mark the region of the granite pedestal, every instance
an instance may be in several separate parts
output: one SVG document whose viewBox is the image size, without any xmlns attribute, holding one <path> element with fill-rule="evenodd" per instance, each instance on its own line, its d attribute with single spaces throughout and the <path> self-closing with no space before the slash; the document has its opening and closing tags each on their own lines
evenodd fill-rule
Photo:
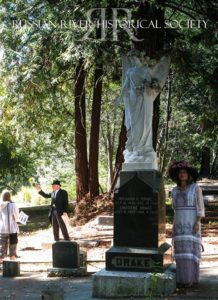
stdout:
<svg viewBox="0 0 218 300">
<path fill-rule="evenodd" d="M 167 243 L 163 243 L 159 248 L 136 248 L 118 247 L 114 246 L 106 252 L 106 270 L 116 271 L 149 272 L 158 272 L 163 273 L 170 264 L 171 264 L 172 260 L 171 246 Z"/>
<path fill-rule="evenodd" d="M 114 195 L 114 245 L 106 254 L 106 270 L 113 271 L 117 270 L 120 271 L 155 272 L 164 272 L 171 262 L 171 247 L 165 241 L 165 197 L 161 173 L 155 170 L 148 170 L 146 171 L 122 171 L 120 174 L 118 185 Z"/>
<path fill-rule="evenodd" d="M 175 288 L 175 273 L 165 276 L 168 268 L 172 262 L 171 246 L 165 242 L 165 195 L 163 182 L 161 173 L 156 170 L 144 170 L 126 171 L 122 170 L 120 174 L 117 186 L 114 195 L 114 234 L 113 247 L 106 252 L 106 270 L 96 273 L 93 279 L 93 295 L 96 297 L 113 297 L 136 296 L 145 296 L 147 289 L 144 287 L 150 285 L 150 278 L 156 276 L 162 280 L 168 282 L 171 287 L 167 293 L 164 289 L 164 284 L 161 285 L 163 290 L 158 292 L 165 294 L 173 292 Z M 117 282 L 107 296 L 107 290 L 106 286 L 111 284 L 114 280 L 115 277 Z M 132 288 L 126 290 L 125 286 L 129 281 Z M 120 289 L 124 289 L 124 294 L 116 292 Z M 102 292 L 101 286 L 104 286 L 104 292 Z M 122 273 L 122 280 L 118 279 Z M 138 287 L 134 287 L 134 281 Z M 135 290 L 141 289 L 139 293 Z"/>
<path fill-rule="evenodd" d="M 93 282 L 92 297 L 97 298 L 123 298 L 128 297 L 128 299 L 134 297 L 151 297 L 148 299 L 156 299 L 153 297 L 160 296 L 165 296 L 169 295 L 175 291 L 176 287 L 176 280 L 175 273 L 168 268 L 164 273 L 135 272 L 111 271 L 102 270 L 93 275 Z"/>
</svg>

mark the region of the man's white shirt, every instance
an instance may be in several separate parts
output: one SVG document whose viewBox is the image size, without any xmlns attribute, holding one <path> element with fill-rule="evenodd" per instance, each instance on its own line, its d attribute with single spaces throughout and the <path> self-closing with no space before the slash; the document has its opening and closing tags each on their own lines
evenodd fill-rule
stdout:
<svg viewBox="0 0 218 300">
<path fill-rule="evenodd" d="M 60 189 L 54 192 L 55 197 L 56 199 L 56 196 Z"/>
</svg>

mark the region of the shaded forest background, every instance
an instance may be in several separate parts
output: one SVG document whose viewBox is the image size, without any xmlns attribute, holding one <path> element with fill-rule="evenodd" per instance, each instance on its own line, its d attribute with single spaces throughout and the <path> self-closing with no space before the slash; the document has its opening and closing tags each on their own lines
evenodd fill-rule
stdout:
<svg viewBox="0 0 218 300">
<path fill-rule="evenodd" d="M 59 178 L 70 193 L 72 199 L 91 201 L 100 194 L 113 191 L 123 158 L 122 153 L 125 143 L 125 134 L 123 104 L 116 104 L 120 93 L 122 74 L 122 65 L 121 58 L 133 45 L 129 35 L 123 31 L 118 34 L 118 40 L 114 42 L 110 31 L 106 40 L 101 40 L 100 29 L 93 28 L 90 39 L 82 40 L 78 39 L 87 32 L 78 26 L 70 29 L 50 26 L 44 26 L 40 28 L 23 26 L 19 28 L 11 25 L 20 20 L 50 22 L 59 23 L 63 20 L 84 20 L 88 9 L 106 7 L 106 15 L 110 20 L 113 6 L 131 9 L 133 19 L 158 20 L 159 24 L 163 24 L 165 20 L 208 20 L 207 28 L 136 29 L 133 34 L 144 41 L 134 43 L 134 47 L 144 52 L 152 58 L 157 58 L 164 54 L 170 55 L 171 59 L 170 73 L 166 85 L 154 104 L 153 129 L 153 144 L 158 156 L 160 169 L 166 178 L 169 164 L 173 159 L 186 159 L 199 169 L 202 177 L 216 178 L 218 171 L 218 149 L 217 145 L 218 111 L 217 101 L 218 89 L 218 53 L 216 21 L 218 5 L 216 1 L 175 0 L 143 1 L 83 1 L 23 0 L 21 1 L 1 1 L 0 16 L 0 57 L 0 186 L 10 185 L 16 192 L 23 185 L 28 185 L 44 178 L 47 185 L 55 178 Z M 120 18 L 125 20 L 126 15 L 121 13 Z"/>
</svg>

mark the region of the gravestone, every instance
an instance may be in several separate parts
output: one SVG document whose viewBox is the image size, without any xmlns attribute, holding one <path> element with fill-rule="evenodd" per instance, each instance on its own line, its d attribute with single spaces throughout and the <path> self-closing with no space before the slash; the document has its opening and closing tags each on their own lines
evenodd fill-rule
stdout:
<svg viewBox="0 0 218 300">
<path fill-rule="evenodd" d="M 66 241 L 61 241 L 53 244 L 52 247 L 53 264 L 53 268 L 79 268 L 80 264 L 80 257 L 79 246 L 76 242 Z"/>
<path fill-rule="evenodd" d="M 171 245 L 167 244 L 165 240 L 165 192 L 162 177 L 160 172 L 156 170 L 124 170 L 120 172 L 119 180 L 114 193 L 114 235 L 113 246 L 106 253 L 106 269 L 101 270 L 93 275 L 93 285 L 92 296 L 96 298 L 107 298 L 142 297 L 149 296 L 152 290 L 152 296 L 159 296 L 168 295 L 174 292 L 176 287 L 176 274 L 171 270 L 172 256 Z"/>
<path fill-rule="evenodd" d="M 16 277 L 20 276 L 20 262 L 18 261 L 10 261 L 4 260 L 3 263 L 3 277 Z"/>
<path fill-rule="evenodd" d="M 86 263 L 81 264 L 81 259 L 85 259 L 84 254 L 80 254 L 80 251 L 79 246 L 76 242 L 66 241 L 61 241 L 54 243 L 52 246 L 53 268 L 51 268 L 47 269 L 48 278 L 49 277 L 77 277 L 84 276 L 87 274 L 87 270 Z"/>
<path fill-rule="evenodd" d="M 121 171 L 119 181 L 114 196 L 114 246 L 106 252 L 106 270 L 116 271 L 153 272 L 164 272 L 172 261 L 171 256 L 171 246 L 165 243 L 165 196 L 163 192 L 162 179 L 161 172 L 154 170 L 147 170 L 145 171 Z"/>
</svg>

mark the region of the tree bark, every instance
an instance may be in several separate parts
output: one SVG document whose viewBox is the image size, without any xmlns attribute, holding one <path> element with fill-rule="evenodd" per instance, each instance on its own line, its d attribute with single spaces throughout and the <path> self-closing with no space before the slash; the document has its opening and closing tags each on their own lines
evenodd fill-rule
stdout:
<svg viewBox="0 0 218 300">
<path fill-rule="evenodd" d="M 75 98 L 75 117 L 74 115 L 75 121 L 75 161 L 76 183 L 76 190 L 77 202 L 79 202 L 84 195 L 88 193 L 88 170 L 87 147 L 86 123 L 85 97 L 85 77 L 84 62 L 81 58 L 76 68 L 76 75 L 75 92 L 74 90 Z"/>
<path fill-rule="evenodd" d="M 125 114 L 123 114 L 123 116 L 120 133 L 119 137 L 119 141 L 116 155 L 115 166 L 113 174 L 113 177 L 110 192 L 111 193 L 113 192 L 119 175 L 119 172 L 121 169 L 122 164 L 124 161 L 123 151 L 125 150 L 125 146 L 126 140 L 127 139 L 126 134 L 125 119 Z"/>
<path fill-rule="evenodd" d="M 218 150 L 214 151 L 213 152 L 213 159 L 211 169 L 211 176 L 217 177 L 218 172 L 217 171 L 218 167 L 217 169 L 218 165 L 217 161 L 218 159 Z"/>
<path fill-rule="evenodd" d="M 90 197 L 92 200 L 95 196 L 99 195 L 99 177 L 98 170 L 99 148 L 99 142 L 100 120 L 101 109 L 102 91 L 102 83 L 103 69 L 103 65 L 100 63 L 96 63 L 96 65 L 94 75 L 94 79 L 93 100 L 92 104 L 91 127 L 90 139 L 89 154 L 89 189 Z"/>
<path fill-rule="evenodd" d="M 162 153 L 162 157 L 160 165 L 160 169 L 162 173 L 165 171 L 166 165 L 166 160 L 168 147 L 169 131 L 169 122 L 171 118 L 172 109 L 171 102 L 171 98 L 172 80 L 172 74 L 170 74 L 168 82 L 168 87 L 167 104 L 167 109 L 165 131 L 165 138 L 164 147 Z"/>
<path fill-rule="evenodd" d="M 202 149 L 201 158 L 201 162 L 200 175 L 203 177 L 209 177 L 210 173 L 210 156 L 211 158 L 210 148 L 206 146 L 203 146 Z"/>
<path fill-rule="evenodd" d="M 113 174 L 113 150 L 114 152 L 113 145 L 113 136 L 112 138 L 113 131 L 111 134 L 110 123 L 110 119 L 108 113 L 107 116 L 107 127 L 106 140 L 107 154 L 107 158 L 108 164 L 107 162 L 108 168 L 108 177 L 107 190 L 109 191 L 111 186 Z"/>
</svg>

